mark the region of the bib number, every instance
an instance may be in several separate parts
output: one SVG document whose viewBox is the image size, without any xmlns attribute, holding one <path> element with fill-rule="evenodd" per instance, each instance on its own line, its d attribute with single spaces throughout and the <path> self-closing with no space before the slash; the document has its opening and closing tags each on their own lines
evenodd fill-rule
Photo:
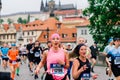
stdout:
<svg viewBox="0 0 120 80">
<path fill-rule="evenodd" d="M 58 76 L 63 76 L 64 74 L 64 67 L 62 65 L 58 64 L 51 64 L 50 67 L 50 73 Z"/>
<path fill-rule="evenodd" d="M 40 57 L 40 53 L 39 52 L 35 52 L 35 57 Z"/>
<path fill-rule="evenodd" d="M 90 74 L 88 73 L 84 73 L 81 78 L 80 80 L 90 80 Z"/>
<path fill-rule="evenodd" d="M 118 65 L 119 63 L 120 65 L 120 56 L 116 56 L 114 62 L 114 64 Z"/>
<path fill-rule="evenodd" d="M 12 61 L 13 66 L 14 65 L 18 63 L 16 61 Z"/>
</svg>

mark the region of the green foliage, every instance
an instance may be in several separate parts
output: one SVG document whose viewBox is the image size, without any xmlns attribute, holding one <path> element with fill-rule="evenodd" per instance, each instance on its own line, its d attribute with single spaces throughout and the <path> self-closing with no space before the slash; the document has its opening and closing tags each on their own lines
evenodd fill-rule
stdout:
<svg viewBox="0 0 120 80">
<path fill-rule="evenodd" d="M 20 16 L 17 21 L 19 23 L 24 24 L 28 23 L 28 20 L 24 19 L 23 20 Z"/>
<path fill-rule="evenodd" d="M 28 21 L 25 19 L 23 19 L 23 24 L 26 24 Z"/>
<path fill-rule="evenodd" d="M 28 16 L 27 23 L 30 22 L 30 13 Z"/>
<path fill-rule="evenodd" d="M 17 22 L 22 24 L 23 22 L 22 18 L 20 16 L 17 21 Z"/>
<path fill-rule="evenodd" d="M 5 21 L 3 19 L 0 19 L 0 24 L 1 24 Z"/>
<path fill-rule="evenodd" d="M 90 23 L 89 27 L 90 33 L 91 34 L 93 35 L 93 39 L 99 43 L 100 49 L 101 50 L 105 49 L 104 48 L 107 44 L 108 39 L 111 37 L 120 37 L 120 28 L 119 24 L 115 24 L 119 21 L 120 21 L 120 0 L 88 0 L 90 5 L 90 6 L 83 11 L 83 13 L 85 16 L 89 16 Z"/>
<path fill-rule="evenodd" d="M 14 23 L 13 22 L 13 20 L 9 18 L 7 20 L 8 24 Z"/>
</svg>

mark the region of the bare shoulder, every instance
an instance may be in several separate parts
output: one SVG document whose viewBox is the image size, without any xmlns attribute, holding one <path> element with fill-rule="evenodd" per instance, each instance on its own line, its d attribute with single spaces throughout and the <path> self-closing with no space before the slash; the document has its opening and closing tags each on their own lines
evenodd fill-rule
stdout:
<svg viewBox="0 0 120 80">
<path fill-rule="evenodd" d="M 79 61 L 76 59 L 73 60 L 73 65 L 79 65 Z"/>
</svg>

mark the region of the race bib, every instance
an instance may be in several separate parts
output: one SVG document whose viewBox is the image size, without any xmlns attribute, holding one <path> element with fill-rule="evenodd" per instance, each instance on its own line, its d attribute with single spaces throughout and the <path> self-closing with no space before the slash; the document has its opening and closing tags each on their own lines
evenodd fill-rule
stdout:
<svg viewBox="0 0 120 80">
<path fill-rule="evenodd" d="M 16 61 L 12 61 L 13 66 L 14 65 L 18 63 Z"/>
<path fill-rule="evenodd" d="M 114 64 L 118 65 L 119 63 L 120 65 L 120 56 L 115 56 Z"/>
<path fill-rule="evenodd" d="M 26 54 L 26 52 L 21 52 L 24 54 Z"/>
<path fill-rule="evenodd" d="M 39 52 L 35 52 L 35 57 L 40 57 L 40 53 Z"/>
<path fill-rule="evenodd" d="M 50 73 L 58 76 L 64 76 L 64 67 L 62 65 L 58 64 L 51 64 L 50 67 Z"/>
<path fill-rule="evenodd" d="M 90 80 L 90 73 L 83 73 L 83 75 L 82 75 L 80 80 Z"/>
<path fill-rule="evenodd" d="M 30 50 L 30 53 L 33 54 L 33 52 L 34 51 Z"/>
</svg>

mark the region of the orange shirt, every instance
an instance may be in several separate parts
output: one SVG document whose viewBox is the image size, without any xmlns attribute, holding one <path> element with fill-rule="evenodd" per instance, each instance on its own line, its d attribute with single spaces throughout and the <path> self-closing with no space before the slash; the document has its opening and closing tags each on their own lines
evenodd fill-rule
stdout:
<svg viewBox="0 0 120 80">
<path fill-rule="evenodd" d="M 8 51 L 8 55 L 11 61 L 12 60 L 17 60 L 17 55 L 18 57 L 19 51 L 17 50 L 12 50 L 12 49 Z"/>
</svg>

